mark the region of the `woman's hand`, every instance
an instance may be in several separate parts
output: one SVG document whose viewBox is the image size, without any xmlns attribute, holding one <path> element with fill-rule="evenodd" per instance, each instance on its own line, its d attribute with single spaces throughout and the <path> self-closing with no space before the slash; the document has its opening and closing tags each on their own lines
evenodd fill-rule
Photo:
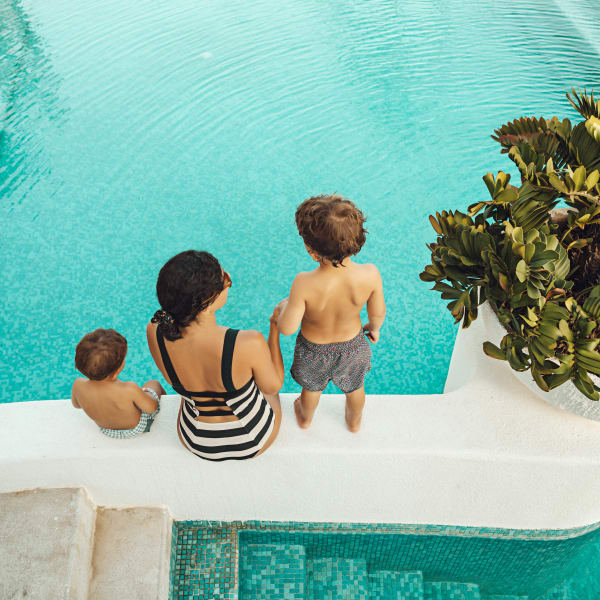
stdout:
<svg viewBox="0 0 600 600">
<path fill-rule="evenodd" d="M 288 298 L 285 298 L 276 305 L 270 318 L 270 324 L 276 326 L 279 318 L 280 314 L 287 304 L 288 302 Z"/>
</svg>

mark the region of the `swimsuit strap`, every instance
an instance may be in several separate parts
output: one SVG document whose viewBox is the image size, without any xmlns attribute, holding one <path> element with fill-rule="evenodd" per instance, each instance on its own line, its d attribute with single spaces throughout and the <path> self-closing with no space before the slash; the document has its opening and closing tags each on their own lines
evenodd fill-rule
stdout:
<svg viewBox="0 0 600 600">
<path fill-rule="evenodd" d="M 223 385 L 228 392 L 236 392 L 232 379 L 232 362 L 234 349 L 237 335 L 240 330 L 231 329 L 227 329 L 224 339 L 221 366 L 221 374 Z"/>
<path fill-rule="evenodd" d="M 166 348 L 163 335 L 160 324 L 156 328 L 156 334 L 157 340 L 164 366 L 171 381 L 172 387 L 179 393 L 186 393 L 185 389 L 182 385 L 176 373 Z"/>
</svg>

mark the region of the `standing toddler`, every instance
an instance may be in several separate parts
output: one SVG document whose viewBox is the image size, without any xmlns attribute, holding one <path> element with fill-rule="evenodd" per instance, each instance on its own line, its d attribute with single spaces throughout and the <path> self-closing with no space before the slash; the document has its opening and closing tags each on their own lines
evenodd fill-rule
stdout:
<svg viewBox="0 0 600 600">
<path fill-rule="evenodd" d="M 373 264 L 357 264 L 350 259 L 361 250 L 366 238 L 363 213 L 351 202 L 338 195 L 323 195 L 306 199 L 296 210 L 296 223 L 308 253 L 319 265 L 312 271 L 299 273 L 294 279 L 288 299 L 282 301 L 278 327 L 282 334 L 291 335 L 301 326 L 297 337 L 291 373 L 294 380 L 302 386 L 302 392 L 295 402 L 295 412 L 300 428 L 309 428 L 322 392 L 330 380 L 346 394 L 345 418 L 349 431 L 359 431 L 365 399 L 364 379 L 371 366 L 371 350 L 366 338 L 376 344 L 385 315 L 385 306 L 381 276 Z M 363 328 L 359 314 L 366 303 L 369 321 Z"/>
</svg>

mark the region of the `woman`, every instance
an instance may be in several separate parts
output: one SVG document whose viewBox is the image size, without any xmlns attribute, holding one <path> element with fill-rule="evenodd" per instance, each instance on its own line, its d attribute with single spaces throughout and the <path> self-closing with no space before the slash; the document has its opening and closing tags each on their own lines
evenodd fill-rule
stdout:
<svg viewBox="0 0 600 600">
<path fill-rule="evenodd" d="M 189 250 L 170 259 L 160 271 L 157 284 L 157 295 L 162 310 L 157 311 L 147 327 L 148 345 L 155 362 L 165 378 L 182 398 L 178 419 L 178 431 L 181 442 L 188 450 L 205 459 L 216 461 L 251 458 L 262 453 L 272 444 L 278 433 L 281 420 L 281 411 L 278 393 L 283 383 L 284 371 L 276 321 L 278 314 L 277 308 L 270 319 L 270 329 L 267 342 L 260 332 L 251 330 L 233 330 L 217 324 L 215 314 L 227 301 L 231 278 L 221 267 L 217 259 L 208 253 Z"/>
</svg>

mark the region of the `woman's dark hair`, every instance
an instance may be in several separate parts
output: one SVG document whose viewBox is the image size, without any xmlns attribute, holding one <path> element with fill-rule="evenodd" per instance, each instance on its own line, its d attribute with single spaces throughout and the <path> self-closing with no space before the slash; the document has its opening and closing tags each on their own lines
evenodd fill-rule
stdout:
<svg viewBox="0 0 600 600">
<path fill-rule="evenodd" d="M 209 253 L 202 251 L 188 250 L 176 255 L 165 264 L 160 271 L 156 288 L 158 300 L 162 309 L 155 314 L 152 321 L 158 322 L 165 337 L 171 341 L 182 338 L 181 330 L 193 322 L 198 314 L 212 304 L 224 287 L 223 271 L 217 259 Z"/>
</svg>

